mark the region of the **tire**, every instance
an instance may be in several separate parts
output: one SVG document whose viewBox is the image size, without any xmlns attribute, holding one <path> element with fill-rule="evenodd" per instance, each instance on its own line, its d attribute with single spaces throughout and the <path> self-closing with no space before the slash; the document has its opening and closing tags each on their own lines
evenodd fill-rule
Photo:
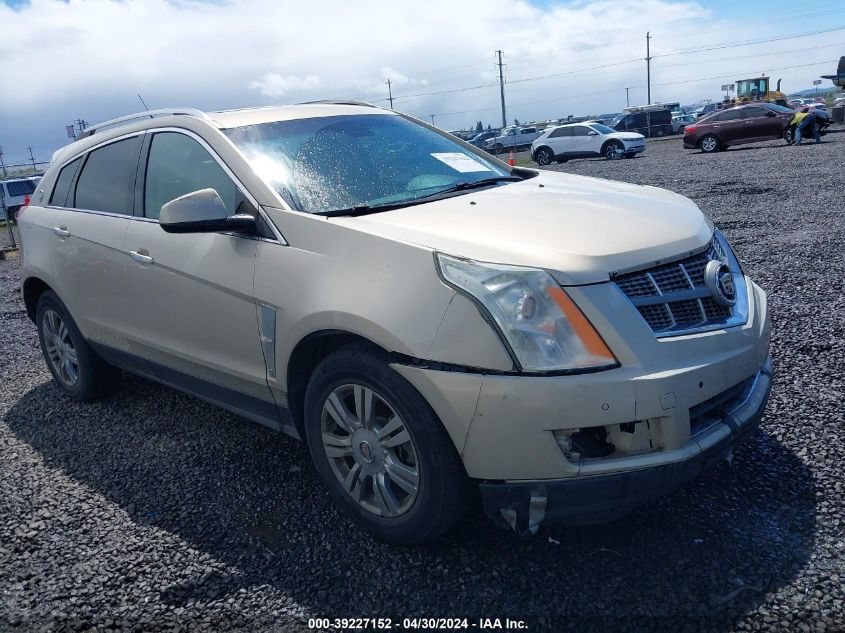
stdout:
<svg viewBox="0 0 845 633">
<path fill-rule="evenodd" d="M 613 159 L 616 151 L 620 150 L 624 150 L 624 146 L 621 142 L 613 140 L 615 141 L 608 141 L 602 148 L 601 152 L 604 157 L 609 160 Z"/>
<path fill-rule="evenodd" d="M 340 349 L 323 360 L 314 371 L 308 383 L 305 398 L 304 425 L 306 440 L 317 472 L 333 498 L 357 524 L 378 539 L 397 544 L 416 544 L 437 538 L 456 524 L 478 496 L 466 474 L 455 447 L 438 418 L 417 390 L 389 366 L 387 355 L 371 345 L 355 343 Z M 370 411 L 369 422 L 360 425 L 361 408 Z M 370 407 L 363 406 L 366 390 L 371 390 Z"/>
<path fill-rule="evenodd" d="M 683 126 L 679 126 L 677 133 L 678 135 L 682 135 L 684 134 L 685 126 L 681 125 Z"/>
<path fill-rule="evenodd" d="M 790 128 L 786 128 L 783 134 L 783 138 L 788 145 L 794 144 L 795 140 L 794 135 L 794 131 Z"/>
<path fill-rule="evenodd" d="M 656 133 L 657 138 L 658 137 L 662 137 L 665 136 L 666 133 L 664 129 L 663 128 L 659 128 Z"/>
<path fill-rule="evenodd" d="M 709 134 L 702 138 L 699 142 L 699 147 L 703 153 L 713 153 L 719 150 L 721 145 L 719 139 L 715 135 Z"/>
<path fill-rule="evenodd" d="M 555 159 L 554 154 L 550 148 L 544 147 L 540 147 L 535 154 L 534 160 L 538 165 L 543 166 L 549 165 L 553 163 Z"/>
<path fill-rule="evenodd" d="M 36 322 L 41 349 L 48 367 L 57 385 L 67 396 L 76 401 L 94 401 L 109 395 L 113 390 L 120 372 L 101 358 L 85 340 L 66 308 L 53 292 L 45 291 L 39 299 L 36 311 Z"/>
</svg>

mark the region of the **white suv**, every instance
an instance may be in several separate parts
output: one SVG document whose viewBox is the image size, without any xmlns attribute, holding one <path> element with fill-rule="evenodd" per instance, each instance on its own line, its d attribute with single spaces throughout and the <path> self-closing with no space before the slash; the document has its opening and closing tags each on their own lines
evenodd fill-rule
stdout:
<svg viewBox="0 0 845 633">
<path fill-rule="evenodd" d="M 548 129 L 531 144 L 532 157 L 541 167 L 556 162 L 565 162 L 570 159 L 603 156 L 609 159 L 620 157 L 631 158 L 645 150 L 645 137 L 641 134 L 633 132 L 620 132 L 600 123 L 588 122 L 584 123 L 563 125 Z"/>
<path fill-rule="evenodd" d="M 187 109 L 149 112 L 101 124 L 55 155 L 29 206 L 21 210 L 22 286 L 26 309 L 38 329 L 43 354 L 59 389 L 77 401 L 102 397 L 116 386 L 117 367 L 174 387 L 306 441 L 319 477 L 349 516 L 380 539 L 408 543 L 432 539 L 452 526 L 479 498 L 495 523 L 529 534 L 542 523 L 607 521 L 670 490 L 725 456 L 758 423 L 769 396 L 772 369 L 768 359 L 769 321 L 764 292 L 745 276 L 728 243 L 690 200 L 665 190 L 509 166 L 429 125 L 393 111 L 352 103 L 315 104 L 207 113 Z"/>
</svg>

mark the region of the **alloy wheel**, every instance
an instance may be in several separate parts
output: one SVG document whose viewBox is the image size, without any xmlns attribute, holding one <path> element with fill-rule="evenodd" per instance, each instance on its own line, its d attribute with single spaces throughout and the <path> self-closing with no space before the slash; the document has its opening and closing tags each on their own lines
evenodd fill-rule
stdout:
<svg viewBox="0 0 845 633">
<path fill-rule="evenodd" d="M 68 329 L 61 316 L 54 310 L 50 309 L 44 312 L 43 323 L 43 333 L 46 352 L 55 374 L 66 387 L 73 387 L 79 379 L 79 369 L 77 352 L 75 348 Z"/>
<path fill-rule="evenodd" d="M 710 152 L 714 151 L 717 147 L 717 142 L 715 138 L 710 136 L 704 138 L 701 142 L 701 146 L 702 150 L 706 152 Z"/>
<path fill-rule="evenodd" d="M 408 511 L 417 497 L 420 479 L 416 448 L 403 420 L 389 403 L 373 389 L 361 384 L 345 384 L 333 389 L 324 403 L 321 415 L 321 433 L 323 449 L 335 476 L 347 494 L 362 507 L 378 516 L 397 517 Z"/>
</svg>

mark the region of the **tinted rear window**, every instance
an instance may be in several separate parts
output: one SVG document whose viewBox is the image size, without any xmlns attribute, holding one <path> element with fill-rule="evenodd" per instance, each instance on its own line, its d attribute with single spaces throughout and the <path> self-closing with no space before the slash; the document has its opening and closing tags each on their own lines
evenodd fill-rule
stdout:
<svg viewBox="0 0 845 633">
<path fill-rule="evenodd" d="M 556 138 L 561 137 L 572 136 L 572 128 L 559 128 L 550 133 L 550 138 Z"/>
<path fill-rule="evenodd" d="M 743 111 L 744 118 L 755 118 L 767 116 L 767 110 L 762 107 L 753 106 L 751 107 L 744 108 L 744 113 Z"/>
<path fill-rule="evenodd" d="M 735 120 L 742 118 L 741 110 L 737 109 L 733 109 L 724 111 L 714 116 L 712 120 L 724 121 L 728 121 Z"/>
<path fill-rule="evenodd" d="M 141 142 L 141 137 L 137 136 L 107 145 L 90 153 L 83 167 L 76 186 L 74 208 L 84 209 L 131 215 L 136 172 Z"/>
<path fill-rule="evenodd" d="M 36 182 L 29 180 L 22 180 L 18 181 L 13 181 L 5 183 L 10 197 L 18 197 L 32 194 L 35 190 L 36 186 Z"/>
<path fill-rule="evenodd" d="M 69 192 L 75 175 L 82 159 L 78 158 L 61 169 L 58 176 L 51 196 L 49 202 L 50 205 L 66 206 Z"/>
</svg>

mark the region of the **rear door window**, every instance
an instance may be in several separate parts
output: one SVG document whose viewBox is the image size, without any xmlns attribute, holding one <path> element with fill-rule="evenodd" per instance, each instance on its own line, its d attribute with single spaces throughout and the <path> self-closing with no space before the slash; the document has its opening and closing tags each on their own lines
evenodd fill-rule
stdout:
<svg viewBox="0 0 845 633">
<path fill-rule="evenodd" d="M 77 182 L 73 207 L 78 209 L 102 211 L 125 215 L 132 215 L 135 179 L 141 144 L 141 136 L 137 136 L 116 142 L 94 150 L 88 155 Z"/>
<path fill-rule="evenodd" d="M 63 207 L 67 205 L 67 200 L 73 180 L 81 163 L 82 158 L 77 158 L 60 170 L 53 191 L 49 200 L 49 204 Z"/>
<path fill-rule="evenodd" d="M 762 107 L 752 106 L 743 109 L 743 114 L 745 119 L 752 118 L 758 118 L 767 116 L 767 109 Z"/>
<path fill-rule="evenodd" d="M 162 206 L 168 202 L 183 195 L 206 188 L 214 188 L 222 200 L 229 215 L 235 214 L 239 205 L 245 198 L 231 178 L 216 160 L 199 142 L 184 134 L 173 132 L 162 132 L 154 135 L 150 149 L 146 172 L 144 207 L 146 217 L 158 218 Z"/>
<path fill-rule="evenodd" d="M 721 122 L 737 120 L 742 118 L 742 114 L 739 109 L 733 110 L 727 110 L 721 113 L 714 116 L 714 120 L 717 120 Z"/>
<path fill-rule="evenodd" d="M 572 128 L 565 127 L 559 128 L 555 130 L 550 134 L 550 138 L 554 138 L 572 136 Z"/>
</svg>

